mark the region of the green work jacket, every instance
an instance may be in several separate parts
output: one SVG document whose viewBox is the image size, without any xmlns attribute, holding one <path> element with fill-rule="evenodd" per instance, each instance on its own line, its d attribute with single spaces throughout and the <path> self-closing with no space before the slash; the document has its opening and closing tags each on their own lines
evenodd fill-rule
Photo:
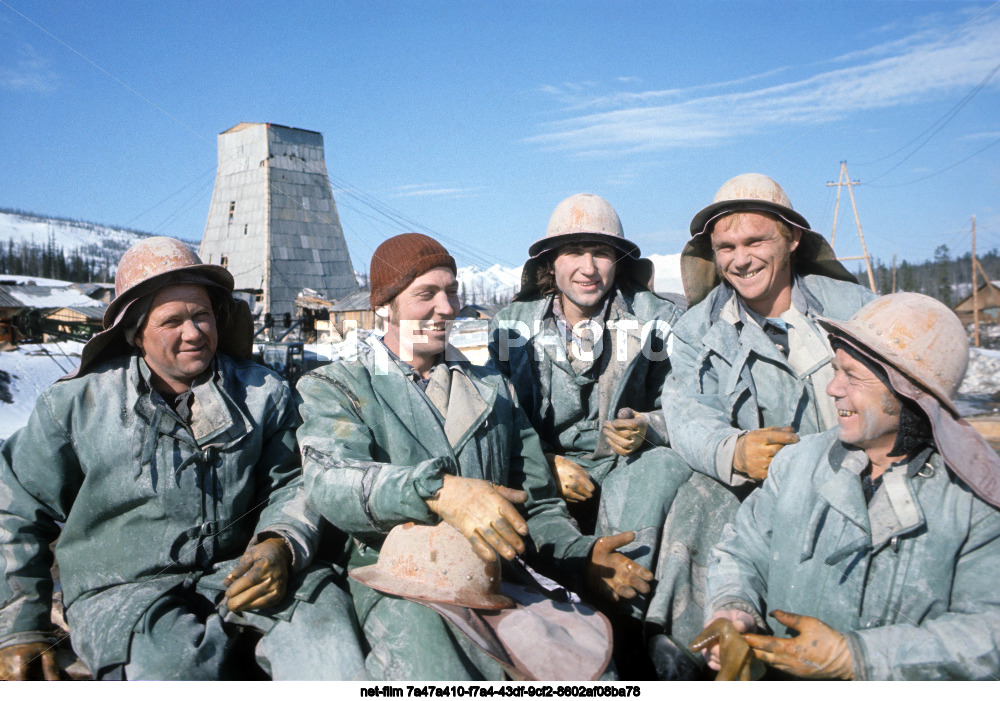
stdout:
<svg viewBox="0 0 1000 701">
<path fill-rule="evenodd" d="M 681 316 L 681 308 L 649 291 L 615 286 L 601 352 L 590 368 L 580 373 L 573 368 L 552 314 L 553 295 L 514 303 L 499 312 L 491 322 L 489 348 L 491 361 L 511 382 L 532 424 L 539 433 L 547 451 L 609 464 L 591 475 L 601 482 L 616 458 L 603 436 L 602 423 L 615 417 L 619 409 L 627 407 L 647 414 L 650 421 L 647 437 L 651 445 L 667 445 L 666 425 L 660 412 L 662 388 L 670 366 L 666 356 L 666 340 L 672 325 Z"/>
<path fill-rule="evenodd" d="M 817 387 L 811 376 L 830 364 L 833 355 L 826 349 L 812 366 L 796 372 L 763 330 L 754 323 L 734 322 L 723 313 L 733 294 L 732 287 L 717 285 L 704 300 L 686 312 L 674 326 L 669 343 L 672 370 L 664 388 L 663 405 L 672 446 L 692 468 L 727 484 L 740 485 L 747 481 L 732 471 L 731 463 L 720 465 L 717 458 L 720 445 L 748 431 L 771 426 L 790 426 L 801 436 L 825 430 L 817 403 L 829 401 L 824 387 Z M 803 317 L 812 325 L 816 316 L 845 321 L 875 296 L 863 286 L 817 275 L 798 277 Z"/>
<path fill-rule="evenodd" d="M 356 356 L 331 363 L 304 376 L 296 386 L 302 400 L 300 411 L 303 420 L 297 436 L 302 453 L 307 496 L 321 515 L 350 536 L 349 567 L 374 564 L 385 535 L 395 526 L 410 521 L 431 525 L 440 521 L 424 501 L 442 487 L 445 474 L 486 480 L 528 492 L 528 501 L 523 507 L 530 533 L 529 560 L 557 567 L 565 585 L 576 588 L 595 538 L 580 535 L 557 492 L 538 440 L 506 379 L 495 370 L 474 366 L 466 360 L 448 360 L 434 369 L 447 368 L 451 387 L 446 419 L 374 335 L 358 344 Z M 352 583 L 356 607 L 362 622 L 377 599 Z"/>
<path fill-rule="evenodd" d="M 208 574 L 220 579 L 251 542 L 264 532 L 280 535 L 291 545 L 296 571 L 309 564 L 317 536 L 318 520 L 308 510 L 301 488 L 301 471 L 294 437 L 297 415 L 289 386 L 279 376 L 259 365 L 216 354 L 210 380 L 195 387 L 192 426 L 185 424 L 152 388 L 149 369 L 137 353 L 104 361 L 84 376 L 57 382 L 41 394 L 26 426 L 13 434 L 0 450 L 0 647 L 46 639 L 50 626 L 52 543 L 59 538 L 55 549 L 74 648 L 92 672 L 126 661 L 131 630 L 150 605 L 173 587 L 194 584 Z"/>
<path fill-rule="evenodd" d="M 991 679 L 1000 675 L 1000 511 L 980 499 L 934 455 L 889 469 L 867 504 L 860 475 L 869 462 L 864 452 L 839 442 L 836 428 L 781 450 L 772 463 L 767 480 L 743 502 L 733 525 L 728 525 L 709 565 L 706 614 L 728 607 L 749 611 L 761 624 L 763 615 L 775 609 L 816 617 L 846 636 L 856 680 Z M 780 637 L 793 633 L 768 615 L 765 622 Z"/>
</svg>

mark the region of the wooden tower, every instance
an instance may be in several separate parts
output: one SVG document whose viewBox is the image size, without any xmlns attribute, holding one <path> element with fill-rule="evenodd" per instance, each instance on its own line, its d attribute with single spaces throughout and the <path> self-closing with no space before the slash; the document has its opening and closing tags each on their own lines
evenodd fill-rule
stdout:
<svg viewBox="0 0 1000 701">
<path fill-rule="evenodd" d="M 276 318 L 285 313 L 295 314 L 294 300 L 303 288 L 312 288 L 334 301 L 358 289 L 326 170 L 322 135 L 317 132 L 264 123 L 241 123 L 218 136 L 218 166 L 213 196 L 199 255 L 204 262 L 222 265 L 234 275 L 237 289 L 259 289 L 254 315 L 273 314 Z"/>
</svg>

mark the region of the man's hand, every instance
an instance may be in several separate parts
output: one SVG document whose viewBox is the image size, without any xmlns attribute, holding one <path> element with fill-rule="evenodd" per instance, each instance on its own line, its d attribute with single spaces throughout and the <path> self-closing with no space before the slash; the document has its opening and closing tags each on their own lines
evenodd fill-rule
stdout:
<svg viewBox="0 0 1000 701">
<path fill-rule="evenodd" d="M 585 470 L 578 464 L 560 455 L 545 453 L 546 457 L 562 498 L 569 502 L 583 502 L 594 496 L 595 485 Z"/>
<path fill-rule="evenodd" d="M 782 638 L 751 634 L 744 636 L 758 659 L 775 668 L 805 679 L 853 679 L 852 658 L 844 636 L 816 618 L 777 610 L 770 614 L 781 623 L 797 631 L 798 635 L 792 638 Z"/>
<path fill-rule="evenodd" d="M 230 611 L 237 612 L 248 610 L 265 608 L 279 603 L 284 597 L 287 587 L 289 567 L 292 560 L 292 555 L 285 541 L 279 537 L 270 538 L 248 547 L 235 568 L 222 583 L 228 587 L 225 593 Z"/>
<path fill-rule="evenodd" d="M 612 421 L 606 421 L 603 426 L 603 433 L 613 451 L 619 455 L 626 456 L 638 450 L 644 442 L 648 427 L 648 420 L 643 414 L 638 414 L 629 408 L 622 408 L 617 413 L 617 418 Z"/>
<path fill-rule="evenodd" d="M 695 652 L 701 651 L 711 668 L 719 671 L 714 681 L 748 681 L 763 674 L 763 667 L 760 662 L 756 662 L 757 671 L 750 666 L 755 662 L 753 651 L 740 634 L 754 628 L 753 618 L 743 611 L 727 610 L 718 612 L 713 616 L 710 622 L 695 638 L 690 645 L 690 649 Z"/>
<path fill-rule="evenodd" d="M 590 587 L 602 595 L 615 601 L 634 598 L 638 593 L 650 593 L 650 583 L 654 578 L 653 573 L 615 550 L 632 542 L 635 536 L 634 532 L 629 531 L 599 538 L 595 543 L 585 568 L 586 580 Z"/>
<path fill-rule="evenodd" d="M 524 552 L 525 547 L 521 537 L 528 535 L 528 526 L 513 504 L 525 503 L 528 495 L 522 491 L 511 489 L 482 480 L 445 475 L 442 488 L 433 496 L 426 500 L 428 508 L 467 537 L 477 552 L 484 560 L 491 561 L 496 554 L 509 560 Z"/>
<path fill-rule="evenodd" d="M 756 481 L 761 481 L 766 478 L 770 462 L 774 457 L 784 446 L 797 443 L 799 438 L 790 427 L 769 427 L 751 431 L 739 437 L 736 444 L 733 462 L 733 466 L 736 471 Z"/>
<path fill-rule="evenodd" d="M 37 642 L 17 645 L 0 648 L 0 681 L 24 681 L 35 680 L 56 681 L 61 680 L 53 646 L 48 643 Z"/>
</svg>

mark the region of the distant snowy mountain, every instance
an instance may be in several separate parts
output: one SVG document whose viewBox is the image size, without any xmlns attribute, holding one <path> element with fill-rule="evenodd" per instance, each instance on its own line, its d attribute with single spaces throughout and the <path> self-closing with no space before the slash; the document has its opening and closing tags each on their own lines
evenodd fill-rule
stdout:
<svg viewBox="0 0 1000 701">
<path fill-rule="evenodd" d="M 5 210 L 0 210 L 0 252 L 5 251 L 9 242 L 45 247 L 51 242 L 67 256 L 77 251 L 84 259 L 107 263 L 112 275 L 119 257 L 135 242 L 152 235 L 144 232 L 86 222 L 70 220 Z"/>
<path fill-rule="evenodd" d="M 153 234 L 90 223 L 4 210 L 0 210 L 0 254 L 6 249 L 8 241 L 45 246 L 51 241 L 67 255 L 77 251 L 85 258 L 107 263 L 111 276 L 118 260 L 129 246 Z M 474 266 L 458 268 L 459 283 L 468 303 L 508 302 L 520 287 L 521 267 L 509 268 L 497 264 L 485 269 Z M 655 291 L 662 293 L 683 293 L 680 277 L 680 254 L 653 254 L 647 256 L 655 265 Z M 363 273 L 355 272 L 360 285 L 368 281 Z"/>
</svg>

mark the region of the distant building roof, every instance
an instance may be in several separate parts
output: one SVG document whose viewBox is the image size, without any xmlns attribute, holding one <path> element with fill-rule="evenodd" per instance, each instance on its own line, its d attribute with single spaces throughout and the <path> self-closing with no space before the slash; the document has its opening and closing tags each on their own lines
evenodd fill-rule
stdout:
<svg viewBox="0 0 1000 701">
<path fill-rule="evenodd" d="M 69 287 L 51 287 L 36 285 L 0 285 L 0 290 L 4 295 L 0 300 L 0 306 L 9 307 L 22 307 L 38 309 L 48 309 L 66 307 L 104 307 L 102 302 L 92 299 L 80 291 Z"/>
<path fill-rule="evenodd" d="M 360 290 L 336 301 L 329 309 L 334 312 L 357 311 L 366 311 L 371 309 L 370 302 L 370 290 L 366 288 Z"/>
<path fill-rule="evenodd" d="M 50 317 L 64 310 L 67 310 L 79 314 L 92 321 L 103 321 L 105 308 L 102 304 L 100 307 L 84 307 L 68 306 L 59 308 L 46 316 Z"/>
</svg>

